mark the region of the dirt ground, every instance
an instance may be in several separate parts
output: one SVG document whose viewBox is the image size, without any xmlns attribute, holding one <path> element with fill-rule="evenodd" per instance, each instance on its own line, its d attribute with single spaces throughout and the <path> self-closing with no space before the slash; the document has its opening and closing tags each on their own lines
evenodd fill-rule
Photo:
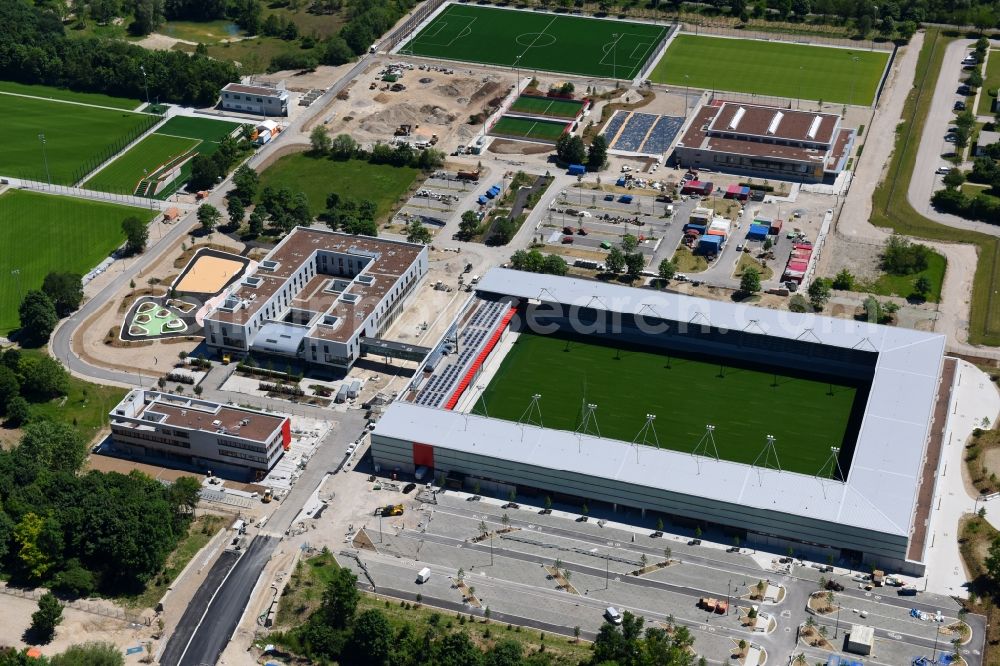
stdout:
<svg viewBox="0 0 1000 666">
<path fill-rule="evenodd" d="M 63 651 L 72 645 L 86 642 L 105 641 L 116 645 L 123 653 L 127 648 L 146 645 L 157 627 L 148 627 L 142 624 L 131 624 L 125 621 L 69 607 L 63 610 L 63 620 L 57 629 L 55 637 L 51 644 L 39 647 L 45 656 L 51 656 Z M 37 610 L 37 600 L 2 593 L 0 597 L 0 644 L 10 645 L 19 649 L 29 646 L 23 640 L 23 635 L 31 623 L 31 614 Z M 125 664 L 139 664 L 143 653 L 125 656 Z M 88 607 L 106 606 L 110 608 L 111 604 L 99 601 L 84 601 Z"/>
<path fill-rule="evenodd" d="M 455 70 L 455 74 L 417 69 L 405 70 L 400 83 L 406 86 L 406 91 L 394 92 L 382 89 L 387 86 L 380 81 L 381 65 L 370 68 L 352 85 L 348 101 L 337 100 L 329 108 L 336 113 L 334 117 L 324 109 L 319 118 L 330 120 L 324 124 L 331 134 L 349 133 L 359 142 L 389 141 L 400 124 L 414 125 L 414 135 L 429 138 L 433 133 L 438 135 L 440 149 L 450 152 L 459 144 L 467 144 L 481 127 L 467 124 L 469 115 L 482 110 L 488 101 L 504 93 L 513 82 L 509 76 L 506 80 L 496 74 L 479 74 L 467 69 Z M 374 90 L 369 87 L 372 82 L 378 83 Z"/>
</svg>

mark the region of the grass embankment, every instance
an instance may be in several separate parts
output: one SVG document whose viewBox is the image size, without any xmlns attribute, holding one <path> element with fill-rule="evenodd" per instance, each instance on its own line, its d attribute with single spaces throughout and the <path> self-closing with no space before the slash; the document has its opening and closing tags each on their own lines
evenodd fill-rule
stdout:
<svg viewBox="0 0 1000 666">
<path fill-rule="evenodd" d="M 360 160 L 337 161 L 303 152 L 282 157 L 260 174 L 261 189 L 267 186 L 278 188 L 286 185 L 294 192 L 304 192 L 308 197 L 311 214 L 315 217 L 325 210 L 327 196 L 335 191 L 342 199 L 350 199 L 358 202 L 367 199 L 375 203 L 377 218 L 382 221 L 413 184 L 420 171 L 415 168 L 373 164 Z"/>
<path fill-rule="evenodd" d="M 903 114 L 903 122 L 898 126 L 894 152 L 885 179 L 876 189 L 873 196 L 873 208 L 870 220 L 873 225 L 890 229 L 909 236 L 940 241 L 969 243 L 977 246 L 979 256 L 975 273 L 969 318 L 969 341 L 973 344 L 1000 345 L 1000 308 L 994 305 L 994 292 L 1000 288 L 1000 238 L 973 231 L 958 229 L 937 223 L 922 216 L 907 202 L 907 189 L 915 167 L 917 152 L 946 48 L 952 38 L 941 36 L 939 29 L 928 29 L 918 60 L 914 86 L 907 99 Z M 940 285 L 935 285 L 934 291 L 940 293 Z"/>
<path fill-rule="evenodd" d="M 985 71 L 983 71 L 984 82 L 980 92 L 979 101 L 976 111 L 978 115 L 992 115 L 991 105 L 995 97 L 990 96 L 987 91 L 1000 89 L 1000 50 L 996 49 L 991 49 L 988 53 Z"/>
<path fill-rule="evenodd" d="M 405 624 L 410 624 L 415 635 L 423 635 L 432 625 L 447 633 L 464 629 L 475 644 L 486 648 L 501 639 L 513 639 L 521 644 L 526 655 L 538 651 L 542 643 L 538 632 L 495 622 L 485 623 L 480 619 L 460 621 L 450 613 L 417 603 L 402 603 L 398 600 L 362 592 L 358 607 L 358 613 L 377 607 L 386 615 L 396 633 Z M 320 604 L 322 593 L 338 565 L 332 553 L 325 551 L 298 563 L 281 597 L 275 623 L 278 629 L 293 628 L 301 624 Z M 544 642 L 545 653 L 549 655 L 555 665 L 574 665 L 586 662 L 591 656 L 590 643 L 576 642 L 571 638 L 550 635 Z"/>
<path fill-rule="evenodd" d="M 755 259 L 748 253 L 741 253 L 736 265 L 734 273 L 734 277 L 740 278 L 747 268 L 754 268 L 759 272 L 761 281 L 773 278 L 774 273 L 773 269 L 765 265 L 761 265 L 759 261 Z"/>
<path fill-rule="evenodd" d="M 128 597 L 123 600 L 130 608 L 152 608 L 160 600 L 177 577 L 201 549 L 205 547 L 229 519 L 216 515 L 207 514 L 197 518 L 191 523 L 187 535 L 182 538 L 175 549 L 168 557 L 160 574 L 150 581 L 142 594 L 132 597 Z"/>
</svg>

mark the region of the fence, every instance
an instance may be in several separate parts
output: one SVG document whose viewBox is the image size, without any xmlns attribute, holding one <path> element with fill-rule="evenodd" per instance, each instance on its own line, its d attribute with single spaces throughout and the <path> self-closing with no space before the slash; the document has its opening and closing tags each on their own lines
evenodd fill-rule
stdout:
<svg viewBox="0 0 1000 666">
<path fill-rule="evenodd" d="M 29 180 L 21 180 L 19 186 L 23 189 L 41 192 L 71 196 L 91 200 L 97 200 L 128 205 L 155 210 L 162 210 L 169 206 L 168 202 L 159 200 L 135 196 L 131 194 L 122 194 L 106 192 Z"/>
<path fill-rule="evenodd" d="M 144 122 L 130 130 L 127 134 L 117 138 L 114 142 L 106 146 L 98 153 L 92 156 L 74 172 L 72 182 L 78 183 L 93 171 L 136 141 L 157 124 L 163 122 L 164 118 L 160 116 L 144 114 Z"/>
<path fill-rule="evenodd" d="M 109 607 L 105 604 L 83 600 L 66 601 L 60 600 L 61 606 L 104 617 L 120 620 L 128 623 L 150 625 L 150 620 L 141 616 L 116 607 Z M 38 588 L 29 590 L 1 585 L 0 593 L 29 600 L 36 601 L 42 597 L 46 591 Z"/>
<path fill-rule="evenodd" d="M 703 17 L 696 20 L 686 16 L 684 20 L 684 31 L 688 33 L 714 35 L 737 38 L 816 45 L 834 46 L 862 50 L 878 50 L 891 51 L 896 47 L 892 41 L 877 42 L 873 40 L 862 40 L 845 37 L 840 38 L 806 31 L 796 32 L 796 28 L 779 24 L 770 29 L 761 30 L 754 27 L 736 28 L 732 21 Z"/>
<path fill-rule="evenodd" d="M 396 30 L 391 35 L 378 45 L 377 50 L 382 51 L 391 51 L 405 38 L 409 36 L 421 23 L 447 1 L 445 0 L 431 0 L 421 6 Z"/>
</svg>

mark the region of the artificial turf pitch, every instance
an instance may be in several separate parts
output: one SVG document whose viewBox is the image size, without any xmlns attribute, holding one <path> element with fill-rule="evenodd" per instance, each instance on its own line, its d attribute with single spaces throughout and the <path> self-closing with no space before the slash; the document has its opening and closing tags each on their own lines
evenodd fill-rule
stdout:
<svg viewBox="0 0 1000 666">
<path fill-rule="evenodd" d="M 523 71 L 539 70 L 606 78 L 634 79 L 666 33 L 666 28 L 657 25 L 473 6 L 451 4 L 398 51 L 406 54 L 519 68 Z"/>
<path fill-rule="evenodd" d="M 96 266 L 125 240 L 120 226 L 126 217 L 135 216 L 145 221 L 152 219 L 154 211 L 80 199 L 13 190 L 0 196 L 0 334 L 5 334 L 18 327 L 18 305 L 23 294 L 30 290 L 39 289 L 46 274 L 51 271 L 85 274 Z"/>
<path fill-rule="evenodd" d="M 493 127 L 489 133 L 493 134 L 520 137 L 555 142 L 566 130 L 567 122 L 538 120 L 511 116 L 502 116 Z"/>
<path fill-rule="evenodd" d="M 200 140 L 163 135 L 156 133 L 144 138 L 131 149 L 113 161 L 84 184 L 85 188 L 101 191 L 132 195 L 139 183 L 146 175 L 151 175 L 168 162 L 189 152 L 201 143 Z"/>
<path fill-rule="evenodd" d="M 650 76 L 652 82 L 722 91 L 727 91 L 829 102 L 868 105 L 872 103 L 889 55 L 887 51 L 872 51 L 755 40 L 681 34 L 676 36 Z"/>
<path fill-rule="evenodd" d="M 530 96 L 521 96 L 510 106 L 510 111 L 531 115 L 549 116 L 560 118 L 572 119 L 580 112 L 583 102 L 576 100 L 569 100 Z"/>
<path fill-rule="evenodd" d="M 692 453 L 710 423 L 715 426 L 714 437 L 720 458 L 740 463 L 753 463 L 765 447 L 767 435 L 772 435 L 782 470 L 816 475 L 830 456 L 830 446 L 849 446 L 844 440 L 849 431 L 857 388 L 809 378 L 721 365 L 717 362 L 626 349 L 561 337 L 521 333 L 472 411 L 506 420 L 519 421 L 528 409 L 533 394 L 538 394 L 543 427 L 575 432 L 580 427 L 584 404 L 596 404 L 596 422 L 601 436 L 632 442 L 643 427 L 647 414 L 656 414 L 654 426 L 660 447 Z M 651 433 L 646 444 L 655 445 Z"/>
</svg>

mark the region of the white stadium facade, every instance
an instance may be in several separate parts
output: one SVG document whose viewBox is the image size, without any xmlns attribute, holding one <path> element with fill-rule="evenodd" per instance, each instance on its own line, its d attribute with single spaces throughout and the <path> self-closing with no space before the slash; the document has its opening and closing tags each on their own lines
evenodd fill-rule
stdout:
<svg viewBox="0 0 1000 666">
<path fill-rule="evenodd" d="M 505 496 L 513 489 L 523 495 L 550 496 L 567 505 L 606 509 L 647 524 L 658 517 L 687 530 L 697 526 L 740 536 L 746 544 L 780 553 L 790 548 L 817 559 L 860 562 L 922 576 L 942 443 L 954 388 L 956 361 L 946 357 L 944 336 L 857 321 L 786 312 L 576 279 L 494 268 L 482 280 L 451 328 L 446 332 L 396 401 L 387 408 L 372 434 L 373 460 L 380 470 L 410 473 L 422 466 L 452 483 Z M 595 332 L 628 343 L 760 360 L 776 366 L 820 368 L 835 374 L 863 376 L 870 384 L 845 480 L 738 463 L 701 455 L 498 419 L 469 413 L 480 375 L 502 361 L 505 338 L 540 317 L 554 326 L 572 326 L 574 321 L 606 322 L 607 329 Z"/>
</svg>

